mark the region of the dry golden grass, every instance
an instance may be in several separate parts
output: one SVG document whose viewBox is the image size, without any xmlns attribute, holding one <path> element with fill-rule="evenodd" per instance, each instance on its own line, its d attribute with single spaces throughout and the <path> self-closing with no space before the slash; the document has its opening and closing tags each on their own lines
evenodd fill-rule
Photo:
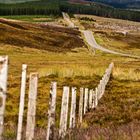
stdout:
<svg viewBox="0 0 140 140">
<path fill-rule="evenodd" d="M 117 33 L 111 32 L 113 33 L 103 32 L 95 32 L 94 35 L 96 40 L 100 45 L 105 47 L 106 48 L 120 52 L 129 54 L 134 55 L 140 56 L 140 46 L 139 42 L 140 38 L 140 35 L 134 34 L 136 35 L 130 34 L 129 34 L 125 36 Z"/>
<path fill-rule="evenodd" d="M 117 69 L 117 66 L 113 72 L 113 77 L 120 80 L 125 80 L 136 81 L 140 81 L 140 69 L 129 68 L 125 68 L 123 69 L 118 67 Z"/>
</svg>

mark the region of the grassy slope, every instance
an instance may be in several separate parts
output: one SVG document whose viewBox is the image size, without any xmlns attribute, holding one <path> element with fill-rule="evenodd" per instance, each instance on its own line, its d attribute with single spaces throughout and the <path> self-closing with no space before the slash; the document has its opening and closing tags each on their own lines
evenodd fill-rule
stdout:
<svg viewBox="0 0 140 140">
<path fill-rule="evenodd" d="M 40 26 L 32 24 L 29 25 L 25 23 L 23 23 L 19 25 L 18 23 L 13 23 L 2 19 L 0 20 L 1 24 L 1 33 L 0 42 L 3 43 L 11 45 L 14 45 L 22 47 L 26 47 L 35 48 L 43 50 L 47 50 L 55 52 L 60 52 L 64 51 L 65 52 L 79 46 L 74 46 L 74 42 L 78 42 L 80 45 L 81 46 L 83 45 L 81 40 L 78 38 L 79 32 L 77 31 L 73 31 L 62 28 L 57 28 L 56 26 L 55 31 L 53 27 L 41 25 Z M 64 40 L 68 40 L 66 44 L 64 41 Z"/>
<path fill-rule="evenodd" d="M 80 20 L 79 20 L 82 26 L 83 25 L 85 29 L 89 29 L 93 31 L 95 38 L 98 43 L 106 48 L 117 51 L 130 54 L 136 55 L 140 55 L 140 43 L 139 45 L 140 35 L 139 33 L 140 29 L 140 23 L 127 21 L 127 22 L 124 20 L 119 20 L 106 18 L 102 18 L 95 16 L 90 16 L 86 15 L 86 17 L 90 19 L 92 21 Z M 84 16 L 85 18 L 85 15 L 77 15 L 76 18 L 81 19 L 79 18 L 83 19 Z M 129 33 L 125 35 L 121 32 L 125 31 Z"/>
<path fill-rule="evenodd" d="M 102 64 L 105 62 L 110 61 L 114 61 L 115 66 L 111 80 L 108 85 L 104 97 L 100 100 L 98 108 L 92 112 L 87 114 L 85 117 L 85 121 L 82 125 L 84 129 L 75 129 L 73 135 L 72 139 L 87 139 L 87 138 L 96 140 L 103 139 L 119 140 L 120 139 L 140 139 L 139 133 L 140 129 L 140 119 L 139 114 L 140 116 L 139 108 L 140 104 L 139 100 L 140 100 L 139 92 L 140 88 L 139 81 L 140 83 L 140 67 L 139 69 L 140 60 L 138 59 L 125 58 L 121 57 L 117 57 L 113 55 L 107 55 L 97 50 L 96 55 L 98 54 L 99 58 L 96 62 Z M 136 23 L 126 22 L 118 20 L 110 19 L 106 19 L 98 17 L 92 16 L 95 21 L 81 20 L 82 25 L 81 28 L 89 29 L 94 31 L 95 38 L 99 44 L 105 47 L 119 51 L 140 55 L 139 37 L 140 37 L 139 33 L 134 30 L 133 29 L 137 27 L 138 28 L 140 24 Z M 121 29 L 134 25 L 135 26 L 129 34 L 125 36 L 120 33 L 115 33 L 115 31 L 109 29 L 97 28 L 94 25 L 95 23 L 107 25 L 113 25 L 114 23 L 119 27 L 121 23 Z M 79 20 L 74 22 L 78 25 L 79 24 Z M 70 139 L 71 135 L 66 138 Z M 92 17 L 90 15 L 90 20 Z"/>
<path fill-rule="evenodd" d="M 60 103 L 62 90 L 62 86 L 67 84 L 79 86 L 84 84 L 86 86 L 91 86 L 91 80 L 95 85 L 95 80 L 99 78 L 99 74 L 103 74 L 103 70 L 99 72 L 98 69 L 95 71 L 93 67 L 91 55 L 87 55 L 88 51 L 86 48 L 82 48 L 84 45 L 79 36 L 79 32 L 63 28 L 47 27 L 41 27 L 35 24 L 18 23 L 8 22 L 9 23 L 1 21 L 0 25 L 1 31 L 0 42 L 0 55 L 8 55 L 10 60 L 9 73 L 9 80 L 7 101 L 5 122 L 6 121 L 5 127 L 7 128 L 4 135 L 5 135 L 6 139 L 15 137 L 15 132 L 14 134 L 12 130 L 16 131 L 15 126 L 17 122 L 18 107 L 20 87 L 21 66 L 23 63 L 27 63 L 29 67 L 28 70 L 28 76 L 30 72 L 38 71 L 40 75 L 39 86 L 38 100 L 37 113 L 37 125 L 40 129 L 40 127 L 46 127 L 48 99 L 49 97 L 49 92 L 50 82 L 54 80 L 58 81 L 59 87 L 58 92 L 59 96 L 58 98 L 59 102 L 57 108 L 59 114 L 60 110 Z M 95 79 L 89 78 L 87 77 L 96 77 Z M 25 111 L 27 108 L 27 100 L 26 105 Z M 38 36 L 39 40 L 36 40 Z M 96 75 L 96 73 L 98 73 L 97 77 Z M 10 126 L 10 130 L 8 129 Z M 32 48 L 35 47 L 36 49 Z"/>
<path fill-rule="evenodd" d="M 26 63 L 28 64 L 28 76 L 30 72 L 38 71 L 40 75 L 39 84 L 39 89 L 37 103 L 37 107 L 36 130 L 38 130 L 35 134 L 37 139 L 44 139 L 46 131 L 45 128 L 47 124 L 47 110 L 49 94 L 49 87 L 51 81 L 58 81 L 57 115 L 57 118 L 59 118 L 60 112 L 61 98 L 62 92 L 62 86 L 67 85 L 80 87 L 81 85 L 85 87 L 93 88 L 96 86 L 108 65 L 111 61 L 115 61 L 115 66 L 112 78 L 109 84 L 104 97 L 99 104 L 99 107 L 91 114 L 85 117 L 85 121 L 83 124 L 83 128 L 87 128 L 87 126 L 95 126 L 97 130 L 102 130 L 98 132 L 93 131 L 94 127 L 93 127 L 92 132 L 88 137 L 95 136 L 100 136 L 105 131 L 106 133 L 106 128 L 109 127 L 109 133 L 112 133 L 117 126 L 121 129 L 118 131 L 123 131 L 123 125 L 128 128 L 130 123 L 136 127 L 139 126 L 134 124 L 140 120 L 139 103 L 140 99 L 139 94 L 140 84 L 139 86 L 140 77 L 140 73 L 139 69 L 140 61 L 136 59 L 121 57 L 103 53 L 99 51 L 97 51 L 95 56 L 89 52 L 79 37 L 79 32 L 62 28 L 46 27 L 41 27 L 35 24 L 21 23 L 10 23 L 0 22 L 0 31 L 2 35 L 0 38 L 0 55 L 9 55 L 10 60 L 9 73 L 9 78 L 7 102 L 6 108 L 5 125 L 5 133 L 4 135 L 6 140 L 9 138 L 13 139 L 16 137 L 15 135 L 17 120 L 18 111 L 18 107 L 20 88 L 21 64 Z M 85 129 L 84 132 L 80 133 L 80 139 L 84 139 L 87 133 L 90 132 Z M 27 108 L 27 93 L 26 96 L 26 104 L 25 111 Z M 57 119 L 57 127 L 59 123 L 59 119 Z M 40 37 L 37 41 L 35 37 Z M 79 134 L 77 132 L 76 136 L 77 138 Z M 105 132 L 105 138 L 108 136 Z M 118 133 L 117 136 L 123 136 Z M 13 38 L 17 39 L 13 42 Z M 56 48 L 54 52 L 52 48 Z M 11 38 L 9 42 L 8 37 Z M 26 121 L 24 118 L 24 125 Z M 137 44 L 139 41 L 137 39 Z M 22 43 L 20 42 L 22 39 Z M 80 128 L 80 132 L 82 131 Z"/>
</svg>

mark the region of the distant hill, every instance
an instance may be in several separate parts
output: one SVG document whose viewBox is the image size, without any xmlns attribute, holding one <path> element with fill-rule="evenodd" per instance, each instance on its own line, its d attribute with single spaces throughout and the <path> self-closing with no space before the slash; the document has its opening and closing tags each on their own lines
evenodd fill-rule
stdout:
<svg viewBox="0 0 140 140">
<path fill-rule="evenodd" d="M 100 0 L 100 1 L 113 3 L 123 3 L 121 4 L 125 3 L 136 2 L 140 1 L 140 0 Z"/>
<path fill-rule="evenodd" d="M 85 0 L 88 1 L 99 2 L 111 5 L 117 8 L 133 8 L 136 9 L 134 8 L 140 9 L 140 0 Z"/>
<path fill-rule="evenodd" d="M 20 3 L 33 1 L 38 1 L 36 0 L 0 0 L 0 3 Z"/>
</svg>

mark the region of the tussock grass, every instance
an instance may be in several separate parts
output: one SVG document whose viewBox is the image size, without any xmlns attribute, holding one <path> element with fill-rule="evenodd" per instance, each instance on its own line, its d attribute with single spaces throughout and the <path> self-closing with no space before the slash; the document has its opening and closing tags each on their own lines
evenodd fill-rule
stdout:
<svg viewBox="0 0 140 140">
<path fill-rule="evenodd" d="M 97 75 L 102 76 L 104 72 L 104 69 L 98 70 L 97 68 L 96 70 L 91 66 L 80 66 L 80 70 L 79 67 L 79 65 L 75 64 L 68 64 L 68 66 L 64 66 L 62 69 L 62 66 L 58 65 L 60 66 L 54 66 L 50 68 L 42 69 L 39 71 L 40 75 L 55 75 L 55 76 L 60 78 L 63 77 L 74 77 L 78 76 L 91 77 L 95 75 Z"/>
<path fill-rule="evenodd" d="M 140 70 L 138 69 L 128 68 L 130 69 L 126 68 L 125 69 L 119 68 L 115 68 L 113 72 L 114 79 L 115 78 L 121 80 L 125 80 L 136 81 L 140 81 Z"/>
</svg>

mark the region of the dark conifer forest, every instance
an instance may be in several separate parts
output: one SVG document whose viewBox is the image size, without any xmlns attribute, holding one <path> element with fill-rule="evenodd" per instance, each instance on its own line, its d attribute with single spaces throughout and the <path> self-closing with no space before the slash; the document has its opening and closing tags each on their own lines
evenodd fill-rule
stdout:
<svg viewBox="0 0 140 140">
<path fill-rule="evenodd" d="M 4 15 L 2 16 L 9 15 L 56 15 L 60 16 L 62 11 L 67 12 L 71 14 L 88 14 L 106 17 L 123 19 L 127 20 L 140 21 L 140 12 L 136 11 L 124 10 L 125 9 L 114 8 L 114 7 L 99 3 L 91 3 L 87 5 L 81 4 L 73 4 L 68 2 L 68 0 L 42 0 L 38 1 L 35 1 L 22 3 L 8 4 L 1 3 L 0 6 L 0 15 Z"/>
</svg>

